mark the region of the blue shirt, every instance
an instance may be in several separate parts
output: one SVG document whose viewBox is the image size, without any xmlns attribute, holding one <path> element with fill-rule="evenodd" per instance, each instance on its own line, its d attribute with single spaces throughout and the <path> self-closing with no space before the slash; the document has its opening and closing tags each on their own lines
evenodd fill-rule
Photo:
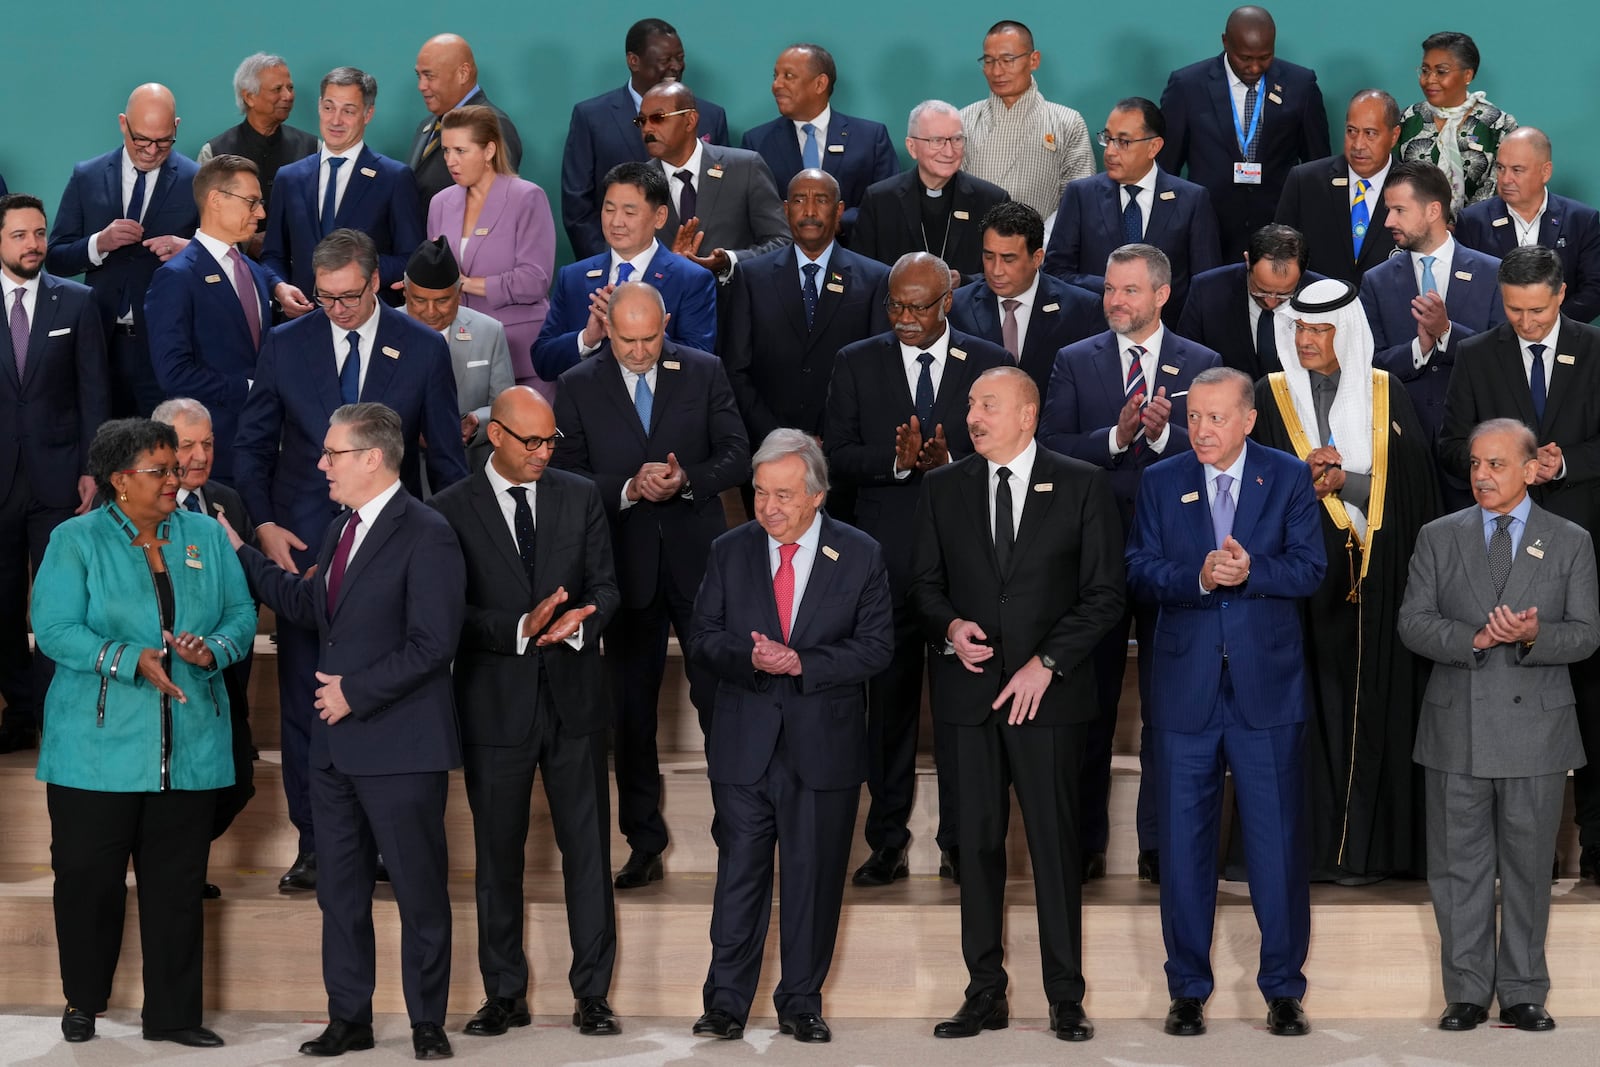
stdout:
<svg viewBox="0 0 1600 1067">
<path fill-rule="evenodd" d="M 1508 531 L 1511 537 L 1513 558 L 1520 547 L 1520 542 L 1532 504 L 1531 498 L 1525 494 L 1519 504 L 1509 512 L 1513 520 L 1510 524 Z M 1486 549 L 1496 529 L 1495 521 L 1501 514 L 1480 508 L 1480 512 Z"/>
<path fill-rule="evenodd" d="M 817 283 L 819 292 L 827 277 L 827 270 L 835 243 L 831 242 L 815 260 L 809 259 L 804 251 L 796 244 L 792 246 L 795 254 L 797 275 L 802 289 L 805 283 L 805 274 L 803 269 L 806 264 L 814 262 L 819 268 L 817 275 Z"/>
</svg>

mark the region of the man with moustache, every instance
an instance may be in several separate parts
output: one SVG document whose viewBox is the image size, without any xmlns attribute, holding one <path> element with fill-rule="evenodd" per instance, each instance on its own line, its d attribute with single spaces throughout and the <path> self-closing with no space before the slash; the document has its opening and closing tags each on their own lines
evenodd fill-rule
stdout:
<svg viewBox="0 0 1600 1067">
<path fill-rule="evenodd" d="M 1003 348 L 954 329 L 946 320 L 952 299 L 949 265 L 926 251 L 903 255 L 890 272 L 886 308 L 892 331 L 851 344 L 838 353 L 829 390 L 823 441 L 831 470 L 841 485 L 855 490 L 855 524 L 882 545 L 888 565 L 895 620 L 895 656 L 889 667 L 874 678 L 868 687 L 868 787 L 872 798 L 864 831 L 872 853 L 853 875 L 855 885 L 880 886 L 907 877 L 908 823 L 914 800 L 925 641 L 909 594 L 915 511 L 926 474 L 973 450 L 964 419 L 968 388 L 982 371 L 1014 362 Z M 938 778 L 940 876 L 960 881 L 960 866 L 954 737 L 949 725 L 935 721 L 934 754 Z"/>
<path fill-rule="evenodd" d="M 1305 269 L 1308 256 L 1307 240 L 1297 231 L 1280 223 L 1262 226 L 1252 235 L 1243 261 L 1214 268 L 1194 277 L 1176 328 L 1177 333 L 1220 353 L 1224 362 L 1257 380 L 1285 366 L 1277 346 L 1276 313 L 1304 285 L 1319 280 L 1324 276 Z"/>
<path fill-rule="evenodd" d="M 414 69 L 418 90 L 429 116 L 419 122 L 407 162 L 415 178 L 424 214 L 435 194 L 453 184 L 440 149 L 442 116 L 453 109 L 468 105 L 484 105 L 496 114 L 502 134 L 501 148 L 513 173 L 519 168 L 522 156 L 522 144 L 515 125 L 504 111 L 492 104 L 482 88 L 474 55 L 467 41 L 455 33 L 442 33 L 429 38 L 419 50 Z"/>
</svg>

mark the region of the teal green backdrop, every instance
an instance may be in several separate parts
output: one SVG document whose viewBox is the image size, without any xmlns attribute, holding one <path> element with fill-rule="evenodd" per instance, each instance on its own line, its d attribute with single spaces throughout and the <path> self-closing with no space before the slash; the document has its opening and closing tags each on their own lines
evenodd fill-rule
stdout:
<svg viewBox="0 0 1600 1067">
<path fill-rule="evenodd" d="M 188 1 L 51 3 L 23 0 L 6 12 L 4 33 L 8 107 L 0 126 L 0 170 L 12 190 L 35 192 L 53 215 L 72 163 L 118 145 L 117 118 L 133 85 L 155 79 L 173 88 L 180 108 L 179 150 L 192 156 L 206 139 L 238 121 L 230 79 L 241 57 L 262 49 L 287 57 L 299 91 L 292 123 L 315 133 L 316 82 L 332 66 L 352 64 L 374 73 L 381 88 L 368 144 L 403 160 L 423 111 L 412 73 L 417 48 L 428 35 L 447 30 L 465 35 L 477 53 L 484 87 L 517 123 L 527 149 L 521 173 L 558 199 L 560 157 L 572 104 L 625 81 L 622 40 L 627 27 L 639 17 L 660 16 L 677 25 L 687 48 L 687 84 L 727 108 L 734 135 L 775 115 L 769 91 L 772 61 L 783 46 L 800 39 L 831 49 L 841 70 L 836 105 L 846 112 L 885 121 L 898 138 L 911 105 L 931 96 L 962 106 L 987 92 L 977 63 L 983 31 L 998 17 L 1017 18 L 1031 25 L 1044 58 L 1037 77 L 1045 96 L 1083 111 L 1091 131 L 1100 129 L 1113 101 L 1126 95 L 1159 97 L 1170 69 L 1220 52 L 1219 34 L 1230 5 L 1157 0 L 1136 3 L 1015 2 L 983 11 L 947 0 L 855 2 L 812 0 L 805 4 L 662 3 L 438 2 L 240 3 Z M 1386 87 L 1403 106 L 1421 97 L 1415 79 L 1422 37 L 1441 28 L 1471 33 L 1484 53 L 1475 85 L 1523 123 L 1543 127 L 1556 144 L 1554 189 L 1593 203 L 1600 201 L 1599 64 L 1591 58 L 1600 17 L 1589 3 L 1561 0 L 1521 12 L 1504 2 L 1463 0 L 1447 5 L 1296 3 L 1269 4 L 1278 23 L 1278 54 L 1318 71 L 1338 152 L 1345 100 L 1363 86 Z"/>
</svg>

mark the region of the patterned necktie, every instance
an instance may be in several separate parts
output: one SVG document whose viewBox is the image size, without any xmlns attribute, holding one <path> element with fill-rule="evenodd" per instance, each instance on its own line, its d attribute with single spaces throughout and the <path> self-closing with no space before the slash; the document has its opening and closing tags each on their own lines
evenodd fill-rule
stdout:
<svg viewBox="0 0 1600 1067">
<path fill-rule="evenodd" d="M 439 147 L 441 131 L 441 120 L 436 118 L 430 127 L 429 134 L 422 153 L 420 159 L 424 161 Z"/>
<path fill-rule="evenodd" d="M 1351 228 L 1353 252 L 1353 259 L 1359 260 L 1364 241 L 1370 222 L 1370 210 L 1367 201 L 1367 196 L 1371 188 L 1370 182 L 1363 178 L 1357 178 L 1357 193 L 1351 207 Z"/>
<path fill-rule="evenodd" d="M 200 502 L 199 497 L 197 493 L 190 491 L 187 496 L 184 502 L 184 507 L 190 511 L 199 514 L 205 514 Z"/>
<path fill-rule="evenodd" d="M 141 220 L 146 196 L 146 188 L 147 172 L 140 170 L 136 170 L 136 179 L 129 200 L 125 217 L 136 221 Z"/>
<path fill-rule="evenodd" d="M 1008 298 L 1001 301 L 1001 305 L 1004 311 L 1004 317 L 1002 325 L 1002 338 L 1003 346 L 1014 359 L 1020 359 L 1018 329 L 1016 310 L 1020 305 L 1020 301 Z"/>
<path fill-rule="evenodd" d="M 935 392 L 931 374 L 932 356 L 929 352 L 921 352 L 917 358 L 921 365 L 914 400 L 922 436 L 926 439 L 933 435 Z"/>
<path fill-rule="evenodd" d="M 1260 131 L 1258 123 L 1255 130 L 1251 130 L 1251 126 L 1254 119 L 1258 101 L 1258 87 L 1253 85 L 1248 87 L 1245 95 L 1244 114 L 1242 122 L 1242 127 L 1250 138 L 1249 143 L 1240 146 L 1246 162 L 1254 161 L 1259 142 Z"/>
<path fill-rule="evenodd" d="M 327 612 L 330 619 L 334 615 L 356 532 L 361 520 L 358 512 L 352 512 L 341 537 L 330 565 L 327 584 Z"/>
<path fill-rule="evenodd" d="M 1130 244 L 1143 242 L 1143 215 L 1138 201 L 1139 185 L 1126 185 L 1122 187 L 1128 198 L 1127 203 L 1122 213 L 1122 223 L 1124 243 Z"/>
<path fill-rule="evenodd" d="M 795 588 L 795 574 L 792 562 L 794 556 L 800 546 L 796 543 L 779 545 L 780 562 L 773 579 L 773 589 L 783 640 L 787 644 L 791 633 L 791 621 Z"/>
<path fill-rule="evenodd" d="M 536 534 L 532 511 L 528 498 L 528 489 L 524 486 L 511 486 L 506 490 L 515 500 L 514 519 L 515 535 L 518 549 L 530 586 L 534 585 Z"/>
<path fill-rule="evenodd" d="M 1332 445 L 1331 416 L 1331 408 L 1337 393 L 1337 386 L 1328 376 L 1316 375 L 1312 382 L 1314 409 L 1319 437 L 1319 445 Z"/>
<path fill-rule="evenodd" d="M 1217 548 L 1221 548 L 1230 535 L 1235 515 L 1235 503 L 1230 490 L 1233 480 L 1232 475 L 1220 474 L 1216 477 L 1215 495 L 1212 506 L 1212 518 Z"/>
<path fill-rule="evenodd" d="M 25 290 L 20 286 L 14 290 L 14 303 L 9 316 L 10 335 L 13 347 L 16 371 L 19 382 L 25 373 L 30 327 L 29 319 L 23 301 Z"/>
<path fill-rule="evenodd" d="M 641 374 L 637 377 L 634 393 L 634 405 L 646 434 L 650 433 L 651 419 L 653 404 L 653 394 L 645 375 Z"/>
<path fill-rule="evenodd" d="M 691 218 L 697 217 L 697 195 L 693 180 L 693 174 L 687 169 L 676 171 L 675 175 L 682 184 L 679 199 L 679 214 L 680 224 Z"/>
<path fill-rule="evenodd" d="M 802 298 L 805 311 L 808 330 L 812 327 L 819 298 L 819 294 L 816 283 L 816 277 L 820 269 L 819 265 L 815 263 L 806 263 L 801 268 L 804 278 L 802 289 Z"/>
<path fill-rule="evenodd" d="M 1142 357 L 1146 354 L 1146 350 L 1143 346 L 1134 345 L 1129 348 L 1130 364 L 1125 381 L 1124 402 L 1137 396 L 1142 400 L 1146 392 L 1146 382 L 1142 366 Z"/>
<path fill-rule="evenodd" d="M 359 333 L 351 331 L 347 334 L 348 350 L 339 377 L 341 404 L 353 404 L 359 401 L 360 373 Z"/>
<path fill-rule="evenodd" d="M 1013 499 L 1010 483 L 1011 471 L 1004 466 L 997 468 L 994 516 L 994 538 L 996 558 L 1002 575 L 1008 573 L 1014 546 Z"/>
<path fill-rule="evenodd" d="M 617 266 L 617 279 L 616 284 L 620 285 L 626 282 L 630 279 L 634 269 L 633 265 L 629 262 L 624 261 Z"/>
<path fill-rule="evenodd" d="M 1498 515 L 1495 519 L 1496 528 L 1489 541 L 1488 552 L 1490 575 L 1494 585 L 1495 596 L 1497 603 L 1504 590 L 1512 565 L 1512 543 L 1509 530 L 1513 517 L 1509 515 Z"/>
<path fill-rule="evenodd" d="M 1537 422 L 1543 422 L 1547 397 L 1547 387 L 1543 357 L 1546 347 L 1542 344 L 1530 344 L 1529 349 L 1532 359 L 1529 377 L 1531 399 Z"/>
<path fill-rule="evenodd" d="M 237 248 L 230 248 L 228 255 L 230 260 L 236 290 L 252 340 L 253 349 L 259 349 L 261 328 L 259 300 L 252 276 Z"/>
<path fill-rule="evenodd" d="M 322 202 L 320 218 L 320 235 L 325 237 L 334 230 L 337 206 L 338 172 L 346 161 L 343 157 L 331 156 L 327 159 L 328 175 Z"/>
<path fill-rule="evenodd" d="M 816 169 L 820 167 L 820 154 L 816 136 L 816 127 L 809 122 L 802 125 L 801 130 L 806 137 L 802 149 L 802 164 L 805 169 Z"/>
<path fill-rule="evenodd" d="M 1258 360 L 1258 376 L 1278 371 L 1282 369 L 1277 353 L 1275 335 L 1275 312 L 1262 308 L 1258 317 L 1256 335 L 1256 345 Z"/>
<path fill-rule="evenodd" d="M 1420 258 L 1421 266 L 1421 294 L 1425 295 L 1429 293 L 1439 291 L 1433 271 L 1433 266 L 1437 258 L 1433 256 L 1424 256 Z"/>
</svg>

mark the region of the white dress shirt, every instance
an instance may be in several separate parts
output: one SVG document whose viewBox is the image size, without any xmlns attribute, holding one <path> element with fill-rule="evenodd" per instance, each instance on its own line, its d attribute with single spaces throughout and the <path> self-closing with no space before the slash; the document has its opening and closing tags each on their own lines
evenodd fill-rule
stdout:
<svg viewBox="0 0 1600 1067">
<path fill-rule="evenodd" d="M 14 293 L 20 289 L 23 294 L 22 304 L 27 315 L 30 331 L 36 320 L 37 297 L 40 287 L 40 279 L 37 275 L 20 285 L 7 274 L 0 272 L 0 293 L 3 293 L 3 309 L 0 309 L 0 318 L 8 325 L 15 301 Z"/>
<path fill-rule="evenodd" d="M 1369 185 L 1366 200 L 1369 211 L 1369 234 L 1375 229 L 1380 229 L 1387 211 L 1381 196 L 1393 160 L 1393 156 L 1386 156 L 1383 168 L 1371 177 L 1364 179 L 1347 165 L 1348 193 L 1349 205 L 1353 208 L 1356 196 L 1359 191 L 1358 181 L 1366 180 Z"/>
<path fill-rule="evenodd" d="M 794 575 L 794 588 L 787 628 L 791 637 L 817 554 L 820 538 L 821 511 L 815 514 L 809 527 L 795 542 L 799 547 L 791 559 L 791 565 Z M 767 540 L 770 573 L 775 580 L 781 560 L 780 543 L 768 535 Z M 770 635 L 779 640 L 782 635 Z"/>
<path fill-rule="evenodd" d="M 676 176 L 678 171 L 687 170 L 694 178 L 697 196 L 701 190 L 697 187 L 701 172 L 701 164 L 704 154 L 704 143 L 696 138 L 691 156 L 680 166 L 673 166 L 664 159 L 657 160 L 668 180 L 671 200 L 679 215 L 680 224 L 686 220 L 682 212 L 681 197 L 684 182 Z"/>
<path fill-rule="evenodd" d="M 819 268 L 816 274 L 816 283 L 819 293 L 819 301 L 821 289 L 826 282 L 828 268 L 835 242 L 830 242 L 814 261 L 801 248 L 798 244 L 791 245 L 795 253 L 797 277 L 800 285 L 804 289 L 805 279 L 804 266 L 809 263 L 815 263 Z"/>
<path fill-rule="evenodd" d="M 1155 331 L 1143 342 L 1137 342 L 1128 336 L 1117 334 L 1117 339 L 1122 377 L 1121 383 L 1125 388 L 1133 357 L 1132 349 L 1136 344 L 1146 349 L 1140 361 L 1145 383 L 1145 393 L 1147 400 L 1155 395 L 1156 372 L 1159 367 L 1159 357 L 1165 334 L 1164 328 L 1158 318 Z M 1170 420 L 1155 440 L 1146 439 L 1146 446 L 1158 453 L 1163 453 L 1170 440 Z M 1109 431 L 1108 442 L 1111 455 L 1115 456 L 1127 451 L 1129 446 L 1119 446 L 1117 438 L 1117 427 L 1114 422 Z M 1142 425 L 1138 430 L 1138 436 L 1145 435 Z"/>
<path fill-rule="evenodd" d="M 232 244 L 222 241 L 202 231 L 196 231 L 195 238 L 202 246 L 218 263 L 222 268 L 223 277 L 234 290 L 236 297 L 243 298 L 243 294 L 240 293 L 229 256 L 235 249 Z M 257 298 L 259 308 L 259 295 L 253 292 L 251 296 Z M 270 316 L 265 326 L 270 329 Z"/>
<path fill-rule="evenodd" d="M 1518 338 L 1525 377 L 1531 387 L 1532 364 L 1533 358 L 1530 346 L 1536 343 L 1542 344 L 1546 347 L 1541 359 L 1543 367 L 1546 388 L 1547 404 L 1552 395 L 1550 391 L 1557 352 L 1557 344 L 1560 326 L 1559 319 L 1549 332 L 1541 341 L 1531 342 Z M 1555 477 L 1555 481 L 1564 478 L 1568 470 L 1564 456 L 1560 468 Z"/>
<path fill-rule="evenodd" d="M 1433 258 L 1432 272 L 1440 298 L 1448 304 L 1448 290 L 1452 273 L 1454 253 L 1457 247 L 1453 237 L 1447 233 L 1444 242 L 1430 254 Z M 1427 365 L 1432 350 L 1424 352 L 1421 347 L 1420 339 L 1414 338 L 1411 343 L 1414 367 L 1420 369 Z M 1410 252 L 1411 263 L 1418 294 L 1422 293 L 1423 253 Z M 1448 328 L 1435 344 L 1435 350 L 1446 351 L 1451 332 Z"/>
<path fill-rule="evenodd" d="M 1004 300 L 1009 299 L 1017 300 L 1018 306 L 1013 310 L 1017 326 L 1017 340 L 1018 352 L 1014 354 L 1020 360 L 1022 350 L 1026 343 L 1028 329 L 1036 302 L 1039 286 L 1039 272 L 1036 272 L 1032 283 L 1026 291 L 1014 297 L 1006 298 L 996 297 L 995 307 L 998 320 L 1003 327 L 1005 316 Z"/>
<path fill-rule="evenodd" d="M 380 314 L 381 305 L 376 305 L 368 320 L 354 330 L 358 335 L 358 349 L 360 364 L 358 395 L 366 380 L 373 353 Z M 336 377 L 341 375 L 349 351 L 348 338 L 350 331 L 337 326 L 330 318 L 329 322 L 336 362 Z"/>
<path fill-rule="evenodd" d="M 815 129 L 815 138 L 819 160 L 819 168 L 827 153 L 827 137 L 831 116 L 831 105 L 826 107 L 812 120 L 792 120 L 798 145 L 803 163 L 806 135 L 802 127 L 810 123 Z"/>
<path fill-rule="evenodd" d="M 1544 215 L 1548 209 L 1549 195 L 1546 189 L 1538 209 L 1530 221 L 1525 221 L 1515 209 L 1507 205 L 1507 213 L 1516 231 L 1516 242 L 1519 247 L 1530 247 L 1538 244 L 1538 236 Z"/>
<path fill-rule="evenodd" d="M 359 141 L 354 145 L 341 152 L 331 152 L 323 143 L 319 157 L 319 172 L 317 195 L 315 208 L 319 213 L 325 197 L 330 168 L 327 161 L 332 156 L 337 156 L 347 161 L 338 169 L 335 196 L 335 210 L 336 214 L 342 202 L 353 172 L 356 168 L 358 158 L 364 146 L 364 141 Z"/>
<path fill-rule="evenodd" d="M 495 468 L 491 457 L 485 464 L 484 470 L 514 545 L 518 544 L 515 524 L 516 498 L 508 491 L 515 486 Z M 525 613 L 517 620 L 517 654 L 524 655 L 533 639 L 523 635 L 523 628 L 530 613 Z M 526 497 L 537 530 L 537 501 L 538 481 L 518 484 L 527 490 Z M 580 622 L 578 630 L 564 642 L 576 650 L 581 650 L 583 642 L 583 626 Z"/>
<path fill-rule="evenodd" d="M 388 487 L 355 510 L 360 517 L 352 539 L 350 551 L 346 559 L 346 573 L 356 557 L 365 539 L 373 524 L 390 501 L 400 490 L 401 484 L 397 477 Z"/>
<path fill-rule="evenodd" d="M 1009 482 L 1012 500 L 1012 529 L 1014 538 L 1020 527 L 1032 471 L 1037 455 L 1037 443 L 1031 438 L 1023 451 L 1007 463 L 997 463 L 992 460 L 987 460 L 987 499 L 989 528 L 992 537 L 995 528 L 996 498 L 999 479 L 997 472 L 1002 465 L 1010 471 Z"/>
<path fill-rule="evenodd" d="M 940 337 L 931 345 L 925 348 L 915 348 L 900 342 L 899 346 L 910 395 L 914 404 L 922 366 L 918 358 L 924 350 L 933 357 L 929 370 L 936 403 L 942 379 L 942 374 L 948 358 L 949 338 L 950 334 L 948 324 Z M 892 474 L 898 481 L 908 478 L 912 471 L 899 469 L 896 461 L 892 466 Z M 933 427 L 921 427 L 921 433 L 925 441 L 933 436 Z"/>
<path fill-rule="evenodd" d="M 139 172 L 124 146 L 121 155 L 121 185 L 120 189 L 122 209 L 117 218 L 125 217 Z M 138 218 L 141 223 L 148 210 L 159 176 L 160 168 L 146 172 L 145 193 Z M 99 252 L 97 239 L 101 230 L 88 242 L 87 251 L 91 263 L 96 266 L 101 265 L 109 253 Z M 132 322 L 131 317 L 124 317 L 116 320 L 120 322 Z"/>
</svg>

